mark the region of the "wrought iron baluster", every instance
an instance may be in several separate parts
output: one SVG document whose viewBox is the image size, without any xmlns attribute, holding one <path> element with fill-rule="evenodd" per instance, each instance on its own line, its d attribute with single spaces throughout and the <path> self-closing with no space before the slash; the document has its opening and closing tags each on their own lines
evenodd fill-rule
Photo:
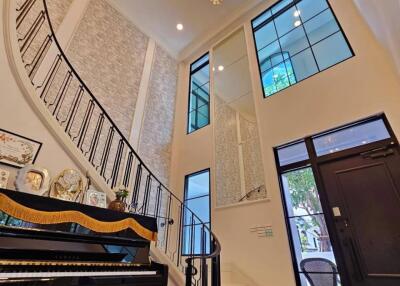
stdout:
<svg viewBox="0 0 400 286">
<path fill-rule="evenodd" d="M 72 104 L 67 116 L 68 120 L 67 124 L 65 128 L 65 132 L 72 138 L 71 129 L 77 113 L 78 109 L 79 106 L 84 93 L 82 86 L 78 87 L 78 88 L 73 101 L 73 104 Z M 60 123 L 61 125 L 66 121 L 61 121 Z"/>
<path fill-rule="evenodd" d="M 161 196 L 161 184 L 159 184 L 157 188 L 156 205 L 155 209 L 155 213 L 154 215 L 155 217 L 159 217 L 161 215 L 159 214 L 160 208 L 160 204 L 162 199 Z"/>
<path fill-rule="evenodd" d="M 178 268 L 179 267 L 181 254 L 181 243 L 183 228 L 183 218 L 184 216 L 183 211 L 183 207 L 184 207 L 183 203 L 180 203 L 179 214 L 179 224 L 178 222 L 179 227 L 177 231 L 178 231 L 177 249 L 177 260 L 176 264 Z"/>
<path fill-rule="evenodd" d="M 38 69 L 38 64 L 39 66 L 40 61 L 45 53 L 45 51 L 46 53 L 51 45 L 52 41 L 52 40 L 50 35 L 47 35 L 40 47 L 34 58 L 31 62 L 32 63 L 27 63 L 25 66 L 26 70 L 29 67 L 33 66 L 28 75 L 31 80 L 33 80 L 34 76 L 35 76 Z"/>
<path fill-rule="evenodd" d="M 42 26 L 45 22 L 45 17 L 42 10 L 34 24 L 28 32 L 26 36 L 26 39 L 21 39 L 23 42 L 20 48 L 22 60 L 24 61 L 24 57 L 26 53 L 29 49 L 31 45 L 36 38 Z"/>
<path fill-rule="evenodd" d="M 36 86 L 36 89 L 39 89 L 43 87 L 43 85 L 45 85 L 40 95 L 40 98 L 43 98 L 44 93 L 46 93 L 45 96 L 46 97 L 49 90 L 59 69 L 62 61 L 61 55 L 59 54 L 58 54 L 55 59 L 55 60 L 52 65 L 51 68 L 47 74 L 43 81 L 41 85 Z"/>
<path fill-rule="evenodd" d="M 104 115 L 102 112 L 99 116 L 95 131 L 95 135 L 92 139 L 90 150 L 90 154 L 88 159 L 92 164 L 93 166 L 93 162 L 97 148 L 101 132 L 103 127 L 104 119 Z M 87 154 L 86 152 L 85 156 Z"/>
<path fill-rule="evenodd" d="M 138 201 L 138 197 L 140 189 L 141 178 L 142 170 L 142 165 L 140 162 L 139 164 L 136 171 L 136 176 L 133 191 L 132 199 L 131 203 L 131 207 L 132 207 L 136 210 L 138 206 L 137 207 Z"/>
<path fill-rule="evenodd" d="M 53 103 L 48 105 L 48 108 L 53 107 L 51 106 L 55 105 L 55 107 L 52 114 L 54 115 L 58 114 L 60 108 L 60 103 L 62 104 L 65 98 L 65 96 L 68 90 L 72 80 L 72 73 L 70 72 L 67 73 L 67 78 L 64 85 L 62 87 L 61 91 L 59 91 L 55 100 Z M 57 116 L 56 117 L 57 119 Z"/>
<path fill-rule="evenodd" d="M 125 173 L 123 181 L 123 185 L 127 187 L 128 187 L 130 182 L 131 168 L 132 170 L 133 154 L 131 150 L 130 150 L 128 154 L 127 163 L 126 161 L 125 168 Z"/>
<path fill-rule="evenodd" d="M 17 16 L 16 20 L 17 26 L 16 24 L 17 31 L 24 20 L 26 16 L 29 12 L 34 4 L 35 4 L 36 0 L 28 0 L 20 7 L 21 13 Z M 17 8 L 17 12 L 19 11 Z"/>
<path fill-rule="evenodd" d="M 113 139 L 114 133 L 114 128 L 115 127 L 111 126 L 108 133 L 106 143 L 104 147 L 102 156 L 101 165 L 100 175 L 104 177 L 105 172 L 110 150 L 112 144 L 111 144 Z"/>
<path fill-rule="evenodd" d="M 94 106 L 93 100 L 89 100 L 82 124 L 78 133 L 77 137 L 74 138 L 73 141 L 79 136 L 77 146 L 82 152 L 82 146 L 88 129 L 89 123 L 93 114 Z"/>
<path fill-rule="evenodd" d="M 120 139 L 118 145 L 113 168 L 111 176 L 112 181 L 111 182 L 111 188 L 113 188 L 116 186 L 120 168 L 122 156 L 124 148 L 124 143 L 123 139 Z"/>
<path fill-rule="evenodd" d="M 169 236 L 169 228 L 170 224 L 169 223 L 170 218 L 171 206 L 172 199 L 171 194 L 169 194 L 168 207 L 168 213 L 166 221 L 167 230 L 166 230 L 165 247 L 165 253 L 167 253 L 168 244 Z"/>
<path fill-rule="evenodd" d="M 151 183 L 152 179 L 150 173 L 147 177 L 145 187 L 145 191 L 143 205 L 142 213 L 143 215 L 147 213 L 148 203 L 149 195 L 150 195 L 149 193 L 151 189 Z"/>
</svg>

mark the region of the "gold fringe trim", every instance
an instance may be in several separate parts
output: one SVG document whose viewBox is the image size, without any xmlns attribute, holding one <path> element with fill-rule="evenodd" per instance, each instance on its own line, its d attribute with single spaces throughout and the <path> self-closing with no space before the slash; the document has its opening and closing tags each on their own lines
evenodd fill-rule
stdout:
<svg viewBox="0 0 400 286">
<path fill-rule="evenodd" d="M 24 206 L 13 200 L 4 194 L 0 192 L 0 210 L 15 218 L 32 223 L 45 224 L 72 223 L 77 223 L 84 227 L 96 232 L 105 233 L 111 233 L 121 231 L 129 228 L 131 229 L 140 236 L 148 240 L 157 241 L 157 233 L 150 230 L 142 226 L 134 218 L 128 218 L 114 222 L 106 222 L 97 220 L 78 211 L 69 211 L 51 212 L 35 210 Z"/>
</svg>

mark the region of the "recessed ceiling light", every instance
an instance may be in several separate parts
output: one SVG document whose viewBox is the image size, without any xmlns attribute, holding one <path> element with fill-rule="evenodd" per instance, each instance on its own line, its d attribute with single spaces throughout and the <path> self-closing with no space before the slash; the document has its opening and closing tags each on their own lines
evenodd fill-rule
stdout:
<svg viewBox="0 0 400 286">
<path fill-rule="evenodd" d="M 301 25 L 301 21 L 299 20 L 298 20 L 294 22 L 294 26 L 297 27 Z"/>
<path fill-rule="evenodd" d="M 176 25 L 176 29 L 180 31 L 183 30 L 183 24 L 179 23 Z"/>
<path fill-rule="evenodd" d="M 293 14 L 294 17 L 299 17 L 300 15 L 300 10 L 295 10 Z"/>
<path fill-rule="evenodd" d="M 223 71 L 224 70 L 224 66 L 220 65 L 219 64 L 218 69 L 219 71 Z"/>
</svg>

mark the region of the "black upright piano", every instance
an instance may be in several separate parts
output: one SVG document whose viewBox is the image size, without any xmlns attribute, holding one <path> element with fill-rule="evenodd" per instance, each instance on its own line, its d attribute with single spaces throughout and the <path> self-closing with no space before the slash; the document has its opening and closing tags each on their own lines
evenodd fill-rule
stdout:
<svg viewBox="0 0 400 286">
<path fill-rule="evenodd" d="M 7 190 L 0 188 L 0 285 L 43 285 L 47 286 L 80 285 L 105 285 L 109 286 L 128 285 L 159 286 L 167 285 L 168 277 L 168 266 L 151 261 L 149 254 L 151 241 L 155 241 L 157 237 L 157 225 L 155 219 L 134 214 L 117 212 L 110 210 Z"/>
</svg>

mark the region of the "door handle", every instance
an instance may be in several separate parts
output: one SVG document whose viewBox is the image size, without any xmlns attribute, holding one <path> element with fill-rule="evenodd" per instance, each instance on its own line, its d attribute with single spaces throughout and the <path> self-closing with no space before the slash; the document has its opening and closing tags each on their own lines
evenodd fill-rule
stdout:
<svg viewBox="0 0 400 286">
<path fill-rule="evenodd" d="M 349 251 L 353 266 L 354 266 L 354 271 L 353 275 L 354 277 L 357 281 L 361 281 L 364 280 L 363 273 L 362 271 L 360 262 L 355 247 L 353 240 L 351 238 L 347 238 L 346 241 L 347 246 L 348 244 L 349 250 Z"/>
</svg>

